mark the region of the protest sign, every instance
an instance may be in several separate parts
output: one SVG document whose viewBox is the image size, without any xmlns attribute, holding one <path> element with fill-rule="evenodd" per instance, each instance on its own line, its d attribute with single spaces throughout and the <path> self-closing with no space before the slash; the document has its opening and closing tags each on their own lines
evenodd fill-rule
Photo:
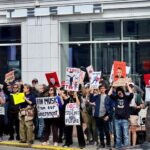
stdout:
<svg viewBox="0 0 150 150">
<path fill-rule="evenodd" d="M 145 84 L 146 86 L 150 86 L 150 74 L 144 74 L 144 78 Z"/>
<path fill-rule="evenodd" d="M 72 68 L 68 67 L 66 69 L 66 75 L 65 86 L 65 90 L 72 91 L 78 91 L 79 90 L 80 76 L 80 69 L 76 68 Z"/>
<path fill-rule="evenodd" d="M 112 65 L 111 73 L 110 76 L 109 81 L 111 84 L 114 80 L 114 65 Z M 130 73 L 131 67 L 127 66 L 126 67 L 126 74 L 128 75 Z"/>
<path fill-rule="evenodd" d="M 92 75 L 90 82 L 90 88 L 98 88 L 99 86 L 99 84 L 101 76 L 101 72 L 93 72 Z"/>
<path fill-rule="evenodd" d="M 150 101 L 150 85 L 149 87 L 145 87 L 145 101 Z"/>
<path fill-rule="evenodd" d="M 13 96 L 14 103 L 15 105 L 25 102 L 25 97 L 24 93 L 18 93 L 14 94 L 10 94 Z"/>
<path fill-rule="evenodd" d="M 127 81 L 128 82 L 131 82 L 132 81 L 131 78 L 119 78 L 118 80 L 113 82 L 113 87 L 126 86 Z"/>
<path fill-rule="evenodd" d="M 5 115 L 5 110 L 4 106 L 0 106 L 0 115 Z"/>
<path fill-rule="evenodd" d="M 94 71 L 93 66 L 91 65 L 86 68 L 89 78 L 90 80 L 92 76 L 92 74 Z"/>
<path fill-rule="evenodd" d="M 51 72 L 53 73 L 46 73 L 45 75 L 49 84 L 49 86 L 57 87 L 61 87 L 60 86 L 57 74 L 56 72 Z"/>
<path fill-rule="evenodd" d="M 80 125 L 80 110 L 79 106 L 75 103 L 69 103 L 66 105 L 65 114 L 65 125 Z"/>
<path fill-rule="evenodd" d="M 59 116 L 59 108 L 58 104 L 56 100 L 56 97 L 39 97 L 37 98 L 36 99 L 36 103 L 38 115 L 38 118 L 58 118 Z"/>
<path fill-rule="evenodd" d="M 80 71 L 80 84 L 82 84 L 84 80 L 86 72 L 85 72 L 81 70 Z"/>
<path fill-rule="evenodd" d="M 118 81 L 117 80 L 122 78 L 126 78 L 126 63 L 124 62 L 118 61 L 114 61 L 114 81 Z"/>
<path fill-rule="evenodd" d="M 10 83 L 14 81 L 15 79 L 14 71 L 11 71 L 5 74 L 5 81 L 6 83 Z"/>
</svg>

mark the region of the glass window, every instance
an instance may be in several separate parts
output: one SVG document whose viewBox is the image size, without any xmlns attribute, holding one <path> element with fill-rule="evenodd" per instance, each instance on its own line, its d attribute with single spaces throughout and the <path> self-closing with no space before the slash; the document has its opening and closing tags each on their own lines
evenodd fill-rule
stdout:
<svg viewBox="0 0 150 150">
<path fill-rule="evenodd" d="M 21 43 L 21 26 L 17 25 L 12 25 L 14 26 L 0 26 L 0 43 Z"/>
<path fill-rule="evenodd" d="M 5 74 L 9 71 L 13 69 L 14 71 L 15 69 L 15 75 L 16 79 L 20 79 L 21 77 L 21 46 L 0 46 L 0 68 L 1 72 L 0 81 L 1 83 L 4 82 Z"/>
<path fill-rule="evenodd" d="M 139 74 L 150 73 L 150 43 L 127 43 L 125 44 L 124 45 L 124 50 L 123 55 L 124 53 L 124 59 L 127 63 L 127 65 L 131 66 L 131 73 L 134 74 L 138 73 Z"/>
<path fill-rule="evenodd" d="M 90 24 L 88 23 L 69 23 L 69 41 L 86 41 L 90 40 Z"/>
<path fill-rule="evenodd" d="M 128 39 L 126 40 L 132 39 L 130 40 L 134 39 L 132 40 L 137 39 L 146 39 L 150 38 L 150 20 L 131 20 L 133 21 L 127 20 L 129 21 L 124 21 L 123 24 L 123 33 L 124 39 Z"/>
<path fill-rule="evenodd" d="M 93 22 L 92 25 L 92 37 L 94 41 L 98 41 L 111 40 L 120 40 L 121 31 L 120 22 L 121 21 L 105 21 L 103 22 Z"/>
<path fill-rule="evenodd" d="M 113 61 L 117 60 L 120 61 L 121 59 L 121 44 L 119 43 L 120 44 L 114 43 L 108 44 L 110 43 L 106 44 L 102 44 L 98 43 L 100 44 L 93 44 L 92 57 L 94 70 L 98 71 L 102 71 L 105 74 L 110 74 L 113 62 Z"/>
</svg>

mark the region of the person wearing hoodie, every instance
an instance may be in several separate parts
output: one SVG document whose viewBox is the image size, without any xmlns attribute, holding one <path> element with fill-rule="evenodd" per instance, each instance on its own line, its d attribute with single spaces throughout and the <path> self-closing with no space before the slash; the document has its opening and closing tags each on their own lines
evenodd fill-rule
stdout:
<svg viewBox="0 0 150 150">
<path fill-rule="evenodd" d="M 115 144 L 116 149 L 123 149 L 121 148 L 129 146 L 129 125 L 128 121 L 130 114 L 130 103 L 133 97 L 133 93 L 132 89 L 129 85 L 129 83 L 126 84 L 126 85 L 129 92 L 129 95 L 126 95 L 124 89 L 121 87 L 117 87 L 116 90 L 116 95 L 113 95 L 113 88 L 112 86 L 108 94 L 109 95 L 111 99 L 115 101 L 115 106 L 114 110 L 115 116 L 115 122 L 116 138 L 116 146 Z M 124 140 L 122 144 L 122 135 Z"/>
</svg>

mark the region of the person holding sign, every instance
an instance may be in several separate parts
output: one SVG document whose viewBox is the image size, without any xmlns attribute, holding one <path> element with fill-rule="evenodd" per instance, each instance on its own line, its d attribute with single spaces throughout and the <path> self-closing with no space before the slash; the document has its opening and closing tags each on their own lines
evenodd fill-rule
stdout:
<svg viewBox="0 0 150 150">
<path fill-rule="evenodd" d="M 34 114 L 35 96 L 31 91 L 32 87 L 30 85 L 26 84 L 23 86 L 23 90 L 25 95 L 24 100 L 25 98 L 25 102 L 20 104 L 19 118 L 20 128 L 20 142 L 23 143 L 33 144 L 34 138 L 34 126 L 33 122 Z"/>
<path fill-rule="evenodd" d="M 4 128 L 4 119 L 5 111 L 4 107 L 5 101 L 5 96 L 3 92 L 2 87 L 0 87 L 0 141 L 2 141 L 3 132 Z"/>
<path fill-rule="evenodd" d="M 129 92 L 129 95 L 126 95 L 124 89 L 121 87 L 117 87 L 116 91 L 116 95 L 113 95 L 113 88 L 112 86 L 108 94 L 110 97 L 115 103 L 114 114 L 115 112 L 115 123 L 116 139 L 116 146 L 115 144 L 116 149 L 123 149 L 121 148 L 129 146 L 129 126 L 128 121 L 130 114 L 130 110 L 129 106 L 131 101 L 133 97 L 133 91 L 131 87 L 130 88 L 129 83 L 127 83 L 126 86 Z M 125 144 L 122 144 L 122 137 L 123 135 L 124 143 Z"/>
<path fill-rule="evenodd" d="M 44 118 L 44 128 L 43 137 L 44 137 L 42 145 L 47 145 L 49 144 L 48 140 L 49 142 L 49 138 L 51 131 L 52 128 L 53 137 L 53 140 L 54 146 L 58 146 L 59 137 L 58 132 L 59 134 L 58 130 L 60 121 L 59 119 L 59 115 L 57 118 Z M 63 102 L 61 98 L 60 97 L 56 95 L 56 88 L 54 87 L 50 87 L 49 90 L 49 98 L 53 99 L 51 100 L 53 101 L 46 101 L 44 102 L 48 104 L 50 103 L 55 104 L 60 108 L 58 109 L 62 109 Z"/>
<path fill-rule="evenodd" d="M 19 134 L 19 121 L 18 117 L 19 109 L 19 104 L 16 104 L 15 106 L 14 100 L 14 96 L 12 95 L 19 94 L 20 90 L 19 85 L 15 83 L 12 86 L 12 90 L 7 88 L 8 87 L 10 87 L 6 85 L 8 84 L 4 84 L 4 92 L 7 96 L 8 109 L 7 110 L 8 124 L 9 134 L 10 136 L 8 140 L 14 140 L 14 128 L 15 126 L 16 134 L 16 140 L 19 140 L 20 139 Z"/>
<path fill-rule="evenodd" d="M 62 146 L 64 147 L 68 147 L 72 144 L 73 144 L 72 134 L 73 132 L 73 124 L 71 125 L 66 125 L 66 123 L 70 121 L 68 119 L 67 122 L 65 122 L 65 129 L 66 137 L 65 141 L 66 140 L 64 145 Z M 71 107 L 72 106 L 73 108 L 73 106 L 77 106 L 80 107 L 80 103 L 81 99 L 80 101 L 79 96 L 77 93 L 78 92 L 70 91 L 69 94 L 69 98 L 66 99 L 65 102 L 66 107 L 65 105 L 66 108 L 67 106 L 67 104 L 72 103 Z M 82 124 L 82 119 L 80 119 L 81 124 L 77 125 L 76 125 L 77 131 L 77 135 L 79 146 L 80 148 L 84 148 L 85 147 L 85 143 L 83 131 Z M 70 119 L 72 120 L 74 116 L 72 114 L 72 117 Z M 65 118 L 67 114 L 66 115 L 66 110 L 65 113 Z M 81 118 L 81 113 L 79 113 L 79 114 Z M 76 108 L 78 107 L 75 107 L 75 109 Z M 76 122 L 74 123 L 76 124 Z"/>
</svg>

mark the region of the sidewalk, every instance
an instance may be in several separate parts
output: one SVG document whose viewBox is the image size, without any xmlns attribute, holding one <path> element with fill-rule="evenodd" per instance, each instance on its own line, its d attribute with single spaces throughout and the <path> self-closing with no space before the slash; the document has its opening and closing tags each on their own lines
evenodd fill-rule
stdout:
<svg viewBox="0 0 150 150">
<path fill-rule="evenodd" d="M 54 150 L 59 150 L 57 149 L 62 150 L 80 150 L 78 146 L 76 138 L 74 139 L 74 143 L 72 147 L 66 148 L 64 148 L 62 147 L 63 143 L 59 144 L 59 146 L 55 147 L 53 145 L 51 141 L 52 141 L 52 137 L 50 137 L 50 144 L 47 146 L 43 146 L 39 140 L 35 140 L 34 143 L 35 144 L 30 145 L 26 143 L 18 143 L 20 142 L 15 140 L 11 141 L 8 141 L 9 136 L 5 135 L 3 136 L 3 140 L 4 141 L 0 142 L 0 145 L 19 147 L 27 148 L 31 147 L 29 148 L 39 149 L 43 149 L 47 150 L 45 149 Z"/>
</svg>

